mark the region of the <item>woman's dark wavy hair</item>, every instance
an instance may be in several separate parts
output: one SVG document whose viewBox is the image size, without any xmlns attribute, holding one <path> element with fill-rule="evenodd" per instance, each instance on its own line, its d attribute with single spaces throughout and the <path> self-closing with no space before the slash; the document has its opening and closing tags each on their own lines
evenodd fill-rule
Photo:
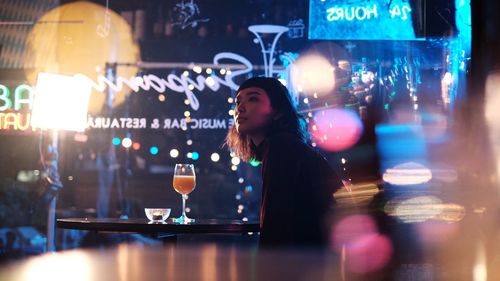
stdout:
<svg viewBox="0 0 500 281">
<path fill-rule="evenodd" d="M 247 88 L 254 87 L 262 89 L 266 92 L 270 100 L 272 108 L 282 115 L 277 120 L 273 120 L 269 127 L 267 135 L 285 131 L 294 134 L 305 143 L 309 143 L 310 140 L 306 122 L 303 116 L 298 112 L 296 107 L 292 101 L 288 90 L 278 79 L 265 77 L 254 77 L 245 81 L 239 88 L 237 92 Z M 229 128 L 225 144 L 240 158 L 245 161 L 249 161 L 253 159 L 258 160 L 256 146 L 253 144 L 248 135 L 238 133 L 235 126 Z"/>
</svg>

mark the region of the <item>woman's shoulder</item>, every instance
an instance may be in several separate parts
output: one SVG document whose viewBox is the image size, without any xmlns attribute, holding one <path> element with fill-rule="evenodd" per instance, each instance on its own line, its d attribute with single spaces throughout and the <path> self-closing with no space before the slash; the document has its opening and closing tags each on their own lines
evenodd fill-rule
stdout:
<svg viewBox="0 0 500 281">
<path fill-rule="evenodd" d="M 282 132 L 271 135 L 268 140 L 270 151 L 276 152 L 280 152 L 289 155 L 294 155 L 300 158 L 315 155 L 319 155 L 316 149 L 310 145 L 304 142 L 301 138 L 296 135 L 292 133 Z"/>
<path fill-rule="evenodd" d="M 268 140 L 269 146 L 273 148 L 274 149 L 285 149 L 294 147 L 295 148 L 309 146 L 301 140 L 298 136 L 292 133 L 286 132 L 278 132 L 280 133 L 275 133 L 268 136 Z"/>
</svg>

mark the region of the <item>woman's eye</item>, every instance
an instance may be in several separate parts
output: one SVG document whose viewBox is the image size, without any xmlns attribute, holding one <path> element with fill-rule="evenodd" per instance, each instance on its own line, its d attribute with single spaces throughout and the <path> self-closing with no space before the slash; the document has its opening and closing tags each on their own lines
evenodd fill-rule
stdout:
<svg viewBox="0 0 500 281">
<path fill-rule="evenodd" d="M 249 100 L 250 101 L 258 101 L 258 98 L 254 97 L 250 97 Z"/>
</svg>

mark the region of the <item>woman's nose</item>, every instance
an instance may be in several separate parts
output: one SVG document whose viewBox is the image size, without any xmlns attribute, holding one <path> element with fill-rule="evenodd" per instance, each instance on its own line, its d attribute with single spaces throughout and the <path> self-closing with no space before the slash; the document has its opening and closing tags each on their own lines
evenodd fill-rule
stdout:
<svg viewBox="0 0 500 281">
<path fill-rule="evenodd" d="M 243 104 L 244 103 L 239 103 L 236 107 L 236 112 L 240 113 L 241 112 L 245 112 L 245 108 Z"/>
</svg>

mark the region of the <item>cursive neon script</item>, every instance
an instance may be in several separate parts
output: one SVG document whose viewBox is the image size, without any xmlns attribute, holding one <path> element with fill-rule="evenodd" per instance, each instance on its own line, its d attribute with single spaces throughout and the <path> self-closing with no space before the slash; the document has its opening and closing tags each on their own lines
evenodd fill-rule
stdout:
<svg viewBox="0 0 500 281">
<path fill-rule="evenodd" d="M 224 75 L 224 79 L 214 75 L 207 77 L 199 75 L 194 79 L 182 75 L 178 76 L 174 74 L 169 74 L 165 79 L 152 74 L 127 78 L 118 76 L 115 83 L 111 81 L 103 75 L 99 75 L 96 82 L 87 76 L 82 74 L 74 74 L 80 79 L 84 79 L 89 82 L 96 91 L 104 92 L 108 86 L 112 91 L 121 91 L 125 86 L 137 93 L 141 89 L 147 91 L 152 89 L 160 93 L 164 93 L 167 89 L 180 93 L 184 93 L 189 101 L 189 104 L 193 110 L 199 110 L 199 102 L 197 97 L 193 92 L 193 90 L 203 91 L 206 86 L 213 91 L 217 91 L 221 85 L 226 86 L 233 90 L 237 90 L 239 86 L 232 81 L 235 77 L 252 72 L 252 66 L 251 62 L 242 56 L 234 53 L 224 52 L 214 56 L 213 61 L 213 65 L 220 65 L 220 61 L 225 60 L 233 60 L 243 65 L 243 69 L 232 70 L 231 74 Z"/>
</svg>

